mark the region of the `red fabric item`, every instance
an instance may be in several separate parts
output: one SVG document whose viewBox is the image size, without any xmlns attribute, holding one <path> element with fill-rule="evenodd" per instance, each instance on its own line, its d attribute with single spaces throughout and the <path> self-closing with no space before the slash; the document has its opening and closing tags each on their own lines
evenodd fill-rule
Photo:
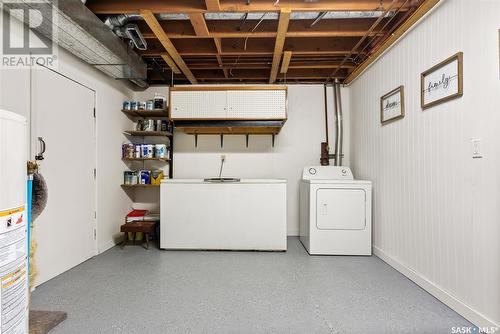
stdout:
<svg viewBox="0 0 500 334">
<path fill-rule="evenodd" d="M 132 210 L 132 211 L 128 213 L 126 217 L 128 218 L 133 217 L 144 217 L 148 212 L 148 210 Z"/>
</svg>

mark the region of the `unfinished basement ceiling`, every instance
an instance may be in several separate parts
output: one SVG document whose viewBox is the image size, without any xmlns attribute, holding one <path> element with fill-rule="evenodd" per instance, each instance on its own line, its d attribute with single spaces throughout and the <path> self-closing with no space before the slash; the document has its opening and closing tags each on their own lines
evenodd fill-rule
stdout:
<svg viewBox="0 0 500 334">
<path fill-rule="evenodd" d="M 323 83 L 335 79 L 344 80 L 388 39 L 394 31 L 408 20 L 417 9 L 429 0 L 263 0 L 172 0 L 168 1 L 154 0 L 131 1 L 123 0 L 88 0 L 86 4 L 102 21 L 118 15 L 129 15 L 120 17 L 128 24 L 136 24 L 148 44 L 146 50 L 136 50 L 148 65 L 148 84 L 171 84 L 173 79 L 173 84 L 198 83 L 267 83 L 300 82 Z"/>
</svg>

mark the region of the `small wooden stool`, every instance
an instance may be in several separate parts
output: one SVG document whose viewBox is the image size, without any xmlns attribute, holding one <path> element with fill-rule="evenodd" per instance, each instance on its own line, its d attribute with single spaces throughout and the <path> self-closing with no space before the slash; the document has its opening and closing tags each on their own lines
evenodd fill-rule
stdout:
<svg viewBox="0 0 500 334">
<path fill-rule="evenodd" d="M 143 236 L 146 240 L 146 249 L 149 249 L 149 235 L 155 231 L 155 229 L 159 222 L 157 221 L 137 221 L 139 222 L 134 222 L 121 225 L 121 232 L 124 232 L 124 239 L 122 243 L 121 248 L 123 249 L 129 240 L 128 236 L 128 232 L 133 233 L 134 244 L 135 242 L 135 234 L 138 232 L 142 232 Z"/>
</svg>

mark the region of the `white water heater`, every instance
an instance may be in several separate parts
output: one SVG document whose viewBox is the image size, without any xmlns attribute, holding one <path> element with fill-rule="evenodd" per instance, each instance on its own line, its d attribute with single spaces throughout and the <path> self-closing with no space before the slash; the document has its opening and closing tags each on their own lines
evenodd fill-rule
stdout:
<svg viewBox="0 0 500 334">
<path fill-rule="evenodd" d="M 0 110 L 0 334 L 23 334 L 28 333 L 28 299 L 27 234 L 28 223 L 26 190 L 27 186 L 27 123 L 25 118 L 17 114 L 11 112 Z"/>
</svg>

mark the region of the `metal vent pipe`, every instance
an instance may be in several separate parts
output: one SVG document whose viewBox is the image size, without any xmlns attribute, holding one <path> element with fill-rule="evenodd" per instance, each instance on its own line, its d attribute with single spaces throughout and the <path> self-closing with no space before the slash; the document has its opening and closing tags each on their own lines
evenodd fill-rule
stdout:
<svg viewBox="0 0 500 334">
<path fill-rule="evenodd" d="M 337 78 L 333 86 L 334 100 L 335 124 L 336 131 L 335 142 L 334 165 L 337 166 L 342 166 L 343 152 L 343 117 L 342 108 L 341 93 L 340 84 Z"/>
</svg>

